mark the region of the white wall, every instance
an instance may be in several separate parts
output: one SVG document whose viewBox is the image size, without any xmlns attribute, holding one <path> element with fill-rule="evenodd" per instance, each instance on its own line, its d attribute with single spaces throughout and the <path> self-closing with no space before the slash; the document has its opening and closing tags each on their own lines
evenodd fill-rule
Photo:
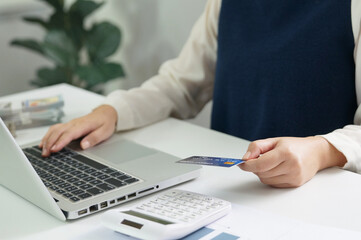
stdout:
<svg viewBox="0 0 361 240">
<path fill-rule="evenodd" d="M 125 0 L 106 0 L 106 4 L 88 21 L 108 20 L 121 27 L 123 38 L 120 49 L 112 58 L 116 61 L 120 61 L 125 68 L 127 75 L 126 79 L 122 81 L 115 81 L 107 86 L 107 91 L 120 87 L 127 88 L 137 86 L 156 73 L 161 63 L 168 59 L 176 57 L 181 49 L 188 36 L 192 26 L 203 10 L 206 0 Z M 17 37 L 32 37 L 42 39 L 43 33 L 41 29 L 21 21 L 20 16 L 33 14 L 46 16 L 50 13 L 41 2 L 25 0 L 0 0 L 0 57 L 1 61 L 0 68 L 0 96 L 22 91 L 32 88 L 29 84 L 29 80 L 34 78 L 36 69 L 49 63 L 42 58 L 26 50 L 14 47 L 9 47 L 8 42 Z"/>
</svg>

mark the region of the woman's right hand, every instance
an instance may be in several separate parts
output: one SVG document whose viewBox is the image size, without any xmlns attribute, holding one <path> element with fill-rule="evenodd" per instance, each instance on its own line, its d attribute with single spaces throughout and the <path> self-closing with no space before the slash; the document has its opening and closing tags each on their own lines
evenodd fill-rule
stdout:
<svg viewBox="0 0 361 240">
<path fill-rule="evenodd" d="M 82 117 L 74 119 L 66 123 L 57 124 L 50 127 L 48 131 L 43 138 L 39 146 L 42 150 L 42 156 L 46 157 L 50 155 L 51 153 L 59 151 L 72 141 L 81 137 L 85 136 L 80 143 L 81 149 L 86 149 L 95 145 L 109 138 L 115 131 L 117 120 L 117 112 L 111 105 L 101 105 L 90 113 Z"/>
</svg>

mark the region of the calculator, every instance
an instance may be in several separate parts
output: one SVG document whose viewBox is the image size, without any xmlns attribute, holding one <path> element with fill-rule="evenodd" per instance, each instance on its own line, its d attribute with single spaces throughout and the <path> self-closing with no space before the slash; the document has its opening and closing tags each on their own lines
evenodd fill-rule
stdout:
<svg viewBox="0 0 361 240">
<path fill-rule="evenodd" d="M 155 239 L 159 240 L 166 239 L 179 239 L 214 221 L 230 212 L 231 208 L 231 203 L 220 199 L 197 193 L 181 190 L 171 190 L 164 193 L 139 204 L 129 209 L 111 210 L 104 213 L 102 218 L 103 223 L 106 227 L 126 235 L 142 239 Z"/>
</svg>

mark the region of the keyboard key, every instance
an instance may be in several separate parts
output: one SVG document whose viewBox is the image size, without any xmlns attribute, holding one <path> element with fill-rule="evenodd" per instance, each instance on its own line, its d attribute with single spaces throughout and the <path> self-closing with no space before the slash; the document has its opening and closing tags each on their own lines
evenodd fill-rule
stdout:
<svg viewBox="0 0 361 240">
<path fill-rule="evenodd" d="M 64 181 L 59 179 L 60 180 L 53 181 L 52 183 L 56 185 L 62 184 L 65 183 Z"/>
<path fill-rule="evenodd" d="M 95 172 L 94 172 L 89 175 L 91 175 L 95 177 L 100 176 L 98 175 L 103 175 L 103 173 L 99 171 Z"/>
<path fill-rule="evenodd" d="M 75 196 L 70 193 L 64 193 L 63 195 L 64 197 L 69 198 L 73 197 Z"/>
<path fill-rule="evenodd" d="M 67 181 L 71 183 L 81 180 L 78 178 L 74 177 L 67 180 Z"/>
<path fill-rule="evenodd" d="M 104 181 L 117 187 L 120 187 L 126 185 L 126 184 L 114 178 L 110 178 L 105 180 Z"/>
<path fill-rule="evenodd" d="M 76 202 L 80 200 L 80 198 L 76 197 L 71 197 L 70 200 L 74 202 Z"/>
<path fill-rule="evenodd" d="M 107 168 L 100 170 L 105 173 L 110 174 L 117 172 L 116 170 L 110 168 Z"/>
<path fill-rule="evenodd" d="M 79 198 L 83 199 L 91 197 L 92 195 L 88 193 L 86 193 L 78 195 Z"/>
<path fill-rule="evenodd" d="M 109 175 L 112 175 L 110 176 L 117 177 L 125 175 L 125 174 L 120 172 L 116 172 Z"/>
<path fill-rule="evenodd" d="M 79 167 L 76 167 L 80 170 L 84 171 L 88 169 L 90 169 L 90 167 L 88 166 L 83 165 Z"/>
<path fill-rule="evenodd" d="M 97 187 L 105 191 L 109 191 L 113 189 L 115 189 L 115 187 L 109 184 L 103 183 L 104 184 L 97 185 Z"/>
<path fill-rule="evenodd" d="M 86 157 L 82 155 L 77 155 L 73 157 L 73 158 L 78 160 L 83 163 L 92 167 L 99 170 L 106 168 L 106 166 L 97 162 Z"/>
<path fill-rule="evenodd" d="M 83 179 L 89 176 L 90 175 L 88 175 L 84 173 L 77 175 L 78 178 Z"/>
<path fill-rule="evenodd" d="M 73 178 L 73 176 L 69 174 L 65 175 L 62 175 L 60 178 L 64 180 L 66 180 L 72 178 Z"/>
<path fill-rule="evenodd" d="M 97 178 L 102 180 L 110 178 L 110 176 L 108 175 L 102 174 L 104 175 L 101 175 L 97 176 Z"/>
<path fill-rule="evenodd" d="M 52 169 L 49 169 L 48 172 L 51 173 L 56 173 L 60 171 L 59 169 L 52 167 Z"/>
<path fill-rule="evenodd" d="M 84 165 L 78 162 L 74 161 L 75 162 L 71 164 L 72 166 L 78 169 L 79 169 L 79 168 L 84 166 L 85 167 Z"/>
<path fill-rule="evenodd" d="M 31 154 L 39 158 L 42 158 L 41 153 L 41 152 L 36 150 L 32 148 L 28 148 L 23 150 L 26 151 L 26 152 Z"/>
<path fill-rule="evenodd" d="M 53 186 L 49 187 L 51 190 L 55 191 L 59 189 L 57 186 Z"/>
<path fill-rule="evenodd" d="M 75 195 L 80 195 L 86 193 L 82 190 L 78 189 L 77 190 L 70 192 Z"/>
<path fill-rule="evenodd" d="M 139 181 L 139 180 L 135 178 L 132 178 L 124 180 L 124 182 L 125 182 L 129 184 Z"/>
<path fill-rule="evenodd" d="M 88 189 L 93 187 L 94 186 L 89 184 L 85 184 L 81 186 L 78 187 L 84 190 Z"/>
<path fill-rule="evenodd" d="M 84 171 L 85 172 L 89 174 L 94 173 L 92 172 L 96 172 L 97 171 L 93 168 L 90 168 Z"/>
<path fill-rule="evenodd" d="M 65 187 L 64 190 L 70 192 L 77 190 L 78 190 L 78 188 L 74 186 L 67 186 L 69 187 Z"/>
<path fill-rule="evenodd" d="M 102 181 L 98 180 L 95 180 L 88 182 L 93 185 L 97 185 L 102 183 Z"/>
<path fill-rule="evenodd" d="M 48 171 L 54 168 L 55 167 L 49 166 L 44 166 L 40 168 L 43 168 L 41 169 Z"/>
<path fill-rule="evenodd" d="M 93 177 L 88 176 L 90 177 L 86 177 L 81 180 L 83 180 L 89 182 L 95 180 L 95 178 Z"/>
<path fill-rule="evenodd" d="M 82 172 L 78 170 L 74 170 L 76 171 L 73 171 L 69 174 L 76 175 L 82 174 Z"/>
<path fill-rule="evenodd" d="M 63 170 L 69 173 L 75 171 L 76 171 L 76 169 L 71 167 L 70 167 L 63 169 Z"/>
<path fill-rule="evenodd" d="M 65 188 L 71 186 L 69 183 L 64 183 L 57 186 L 60 188 Z"/>
<path fill-rule="evenodd" d="M 49 178 L 50 177 L 54 177 L 49 173 L 44 172 L 46 173 L 42 174 L 39 174 L 39 176 L 43 179 Z"/>
<path fill-rule="evenodd" d="M 68 170 L 69 166 L 65 164 L 60 164 L 62 165 L 57 166 L 58 168 L 67 172 L 68 172 Z"/>
<path fill-rule="evenodd" d="M 66 173 L 62 171 L 58 171 L 58 172 L 53 173 L 53 175 L 58 176 L 58 177 L 66 174 Z"/>
<path fill-rule="evenodd" d="M 122 176 L 117 177 L 117 179 L 122 180 L 128 179 L 132 177 L 128 175 L 124 175 Z"/>
<path fill-rule="evenodd" d="M 64 194 L 66 192 L 62 189 L 59 189 L 55 191 L 60 194 Z"/>
<path fill-rule="evenodd" d="M 44 179 L 47 181 L 52 182 L 53 182 L 57 180 L 58 180 L 58 178 L 53 176 L 49 177 Z"/>
<path fill-rule="evenodd" d="M 104 191 L 94 187 L 94 188 L 87 189 L 86 191 L 93 195 L 97 195 L 104 192 Z"/>
<path fill-rule="evenodd" d="M 77 181 L 72 183 L 74 184 L 72 185 L 79 186 L 86 184 L 86 182 L 82 181 Z"/>
</svg>

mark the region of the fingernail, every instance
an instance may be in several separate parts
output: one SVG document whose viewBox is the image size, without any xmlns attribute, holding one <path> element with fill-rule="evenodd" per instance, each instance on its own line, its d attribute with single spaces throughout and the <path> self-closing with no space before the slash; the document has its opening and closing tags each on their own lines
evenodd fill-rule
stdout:
<svg viewBox="0 0 361 240">
<path fill-rule="evenodd" d="M 85 141 L 81 143 L 82 148 L 85 149 L 89 148 L 90 147 L 90 143 L 87 141 Z"/>
<path fill-rule="evenodd" d="M 56 147 L 56 145 L 55 145 L 49 150 L 54 151 L 55 151 Z"/>
<path fill-rule="evenodd" d="M 45 156 L 47 155 L 48 151 L 44 148 L 43 147 L 42 155 Z"/>
<path fill-rule="evenodd" d="M 250 151 L 247 151 L 243 157 L 243 159 L 248 159 L 250 157 L 251 153 Z"/>
</svg>

